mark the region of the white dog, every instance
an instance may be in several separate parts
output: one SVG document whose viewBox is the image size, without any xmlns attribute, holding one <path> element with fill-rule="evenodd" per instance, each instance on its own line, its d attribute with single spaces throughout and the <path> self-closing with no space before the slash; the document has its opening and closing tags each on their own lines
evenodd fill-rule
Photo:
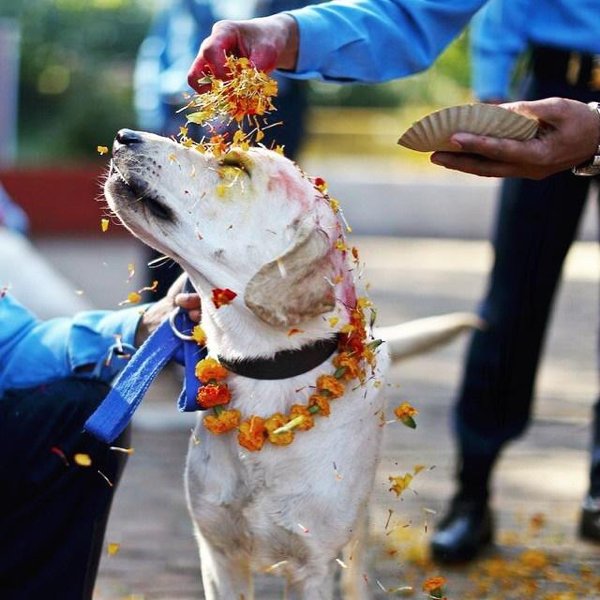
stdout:
<svg viewBox="0 0 600 600">
<path fill-rule="evenodd" d="M 220 159 L 154 135 L 123 130 L 118 135 L 113 148 L 113 167 L 104 187 L 110 207 L 136 236 L 178 262 L 184 268 L 202 299 L 202 326 L 207 335 L 210 355 L 228 364 L 272 359 L 272 368 L 285 351 L 318 348 L 317 340 L 330 340 L 349 323 L 356 298 L 353 263 L 348 258 L 336 208 L 315 182 L 302 173 L 295 164 L 275 152 L 261 148 L 233 149 Z M 346 384 L 344 396 L 331 401 L 331 416 L 315 416 L 312 429 L 294 432 L 294 441 L 286 446 L 267 444 L 260 451 L 251 452 L 239 444 L 234 430 L 218 436 L 205 431 L 201 412 L 189 450 L 185 476 L 188 504 L 196 529 L 206 599 L 230 600 L 252 598 L 251 572 L 269 569 L 286 577 L 291 595 L 303 599 L 332 598 L 335 561 L 341 550 L 356 534 L 371 491 L 380 449 L 384 378 L 389 359 L 384 345 L 377 350 L 376 364 L 365 365 L 364 376 Z M 293 404 L 306 404 L 320 375 L 335 373 L 334 353 L 316 366 L 282 379 L 261 379 L 230 373 L 226 381 L 232 396 L 230 405 L 240 411 L 243 419 L 289 413 Z M 408 354 L 474 324 L 471 316 L 457 315 L 417 330 L 407 343 L 400 330 L 391 329 L 393 354 Z M 357 553 L 345 574 L 350 580 L 345 587 L 352 597 L 367 597 Z M 214 289 L 228 289 L 238 295 L 229 303 L 217 309 L 212 294 Z"/>
</svg>

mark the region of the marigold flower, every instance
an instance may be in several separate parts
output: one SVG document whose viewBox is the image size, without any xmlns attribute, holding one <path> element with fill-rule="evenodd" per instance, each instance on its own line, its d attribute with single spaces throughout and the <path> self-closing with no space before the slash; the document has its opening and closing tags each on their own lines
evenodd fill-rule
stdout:
<svg viewBox="0 0 600 600">
<path fill-rule="evenodd" d="M 206 384 L 212 381 L 218 382 L 226 378 L 229 372 L 214 358 L 207 357 L 201 360 L 196 364 L 195 371 L 195 375 L 202 383 Z"/>
<path fill-rule="evenodd" d="M 237 295 L 236 293 L 231 290 L 227 288 L 224 289 L 216 288 L 212 290 L 212 299 L 214 306 L 218 309 L 222 306 L 229 304 Z"/>
<path fill-rule="evenodd" d="M 260 417 L 256 416 L 252 416 L 249 420 L 242 422 L 239 427 L 238 441 L 240 445 L 250 451 L 257 451 L 261 450 L 264 444 L 267 434 L 264 424 L 264 420 Z"/>
<path fill-rule="evenodd" d="M 338 398 L 344 395 L 345 389 L 344 383 L 339 380 L 331 375 L 322 375 L 318 377 L 316 384 L 319 391 L 323 391 L 328 392 L 329 397 L 334 398 Z"/>
<path fill-rule="evenodd" d="M 107 154 L 109 150 L 107 146 L 98 145 L 97 148 L 97 152 L 101 155 Z"/>
<path fill-rule="evenodd" d="M 404 402 L 398 406 L 394 409 L 394 413 L 398 420 L 408 427 L 415 429 L 416 427 L 416 423 L 413 418 L 418 414 L 418 410 L 414 408 L 409 402 Z"/>
<path fill-rule="evenodd" d="M 372 301 L 369 298 L 362 296 L 357 299 L 357 307 L 361 310 L 365 308 L 372 307 L 373 305 Z"/>
<path fill-rule="evenodd" d="M 290 410 L 290 420 L 294 419 L 297 417 L 302 416 L 303 418 L 301 422 L 297 425 L 296 425 L 295 429 L 302 431 L 310 430 L 314 425 L 314 420 L 313 416 L 305 405 L 293 404 Z"/>
<path fill-rule="evenodd" d="M 441 590 L 447 581 L 445 577 L 441 576 L 432 577 L 427 579 L 423 584 L 422 588 L 424 592 L 431 593 L 441 591 Z"/>
<path fill-rule="evenodd" d="M 207 92 L 193 97 L 185 109 L 199 109 L 187 115 L 187 121 L 203 125 L 221 119 L 237 122 L 240 128 L 246 118 L 255 127 L 253 131 L 256 143 L 260 141 L 264 135 L 256 117 L 265 115 L 275 109 L 271 99 L 277 95 L 277 82 L 265 73 L 256 69 L 247 59 L 228 56 L 226 60 L 226 67 L 229 72 L 226 80 L 217 79 L 209 75 L 203 83 L 210 84 L 210 88 Z M 210 147 L 215 155 L 220 155 L 224 150 L 221 146 L 210 144 L 204 144 Z M 251 134 L 245 134 L 234 137 L 234 143 L 248 140 Z"/>
<path fill-rule="evenodd" d="M 127 302 L 132 304 L 139 303 L 141 300 L 141 296 L 138 292 L 134 291 L 128 294 L 127 298 Z"/>
<path fill-rule="evenodd" d="M 397 476 L 389 476 L 388 478 L 391 483 L 389 490 L 395 492 L 397 496 L 400 496 L 409 486 L 414 476 L 410 473 L 406 473 L 405 475 Z"/>
<path fill-rule="evenodd" d="M 203 419 L 203 423 L 205 428 L 212 433 L 218 435 L 235 429 L 239 426 L 241 419 L 241 415 L 239 411 L 235 409 L 231 409 L 229 410 L 221 410 L 217 415 L 206 415 Z"/>
<path fill-rule="evenodd" d="M 203 329 L 200 325 L 195 325 L 192 330 L 191 335 L 195 342 L 200 346 L 206 346 L 206 334 Z"/>
<path fill-rule="evenodd" d="M 309 397 L 308 406 L 309 408 L 313 406 L 319 408 L 319 414 L 323 416 L 330 416 L 330 407 L 329 400 L 323 396 L 318 394 L 314 394 Z"/>
<path fill-rule="evenodd" d="M 84 467 L 88 467 L 92 465 L 92 460 L 89 454 L 83 453 L 76 453 L 73 458 L 75 463 L 80 466 Z"/>
<path fill-rule="evenodd" d="M 374 367 L 375 365 L 376 359 L 376 355 L 372 348 L 369 345 L 365 346 L 364 350 L 362 354 L 363 357 L 370 366 Z"/>
<path fill-rule="evenodd" d="M 288 445 L 294 440 L 294 431 L 285 431 L 278 433 L 273 433 L 278 429 L 284 426 L 289 421 L 286 417 L 280 413 L 276 413 L 264 421 L 264 426 L 267 432 L 268 440 L 275 445 Z"/>
<path fill-rule="evenodd" d="M 356 357 L 346 352 L 341 352 L 334 357 L 333 362 L 334 366 L 338 369 L 344 369 L 339 378 L 345 381 L 363 377 L 363 372 Z"/>
<path fill-rule="evenodd" d="M 199 406 L 204 409 L 224 405 L 230 402 L 231 398 L 231 392 L 226 384 L 218 383 L 211 383 L 201 387 L 198 391 L 197 397 L 196 399 Z"/>
<path fill-rule="evenodd" d="M 344 239 L 339 238 L 335 243 L 335 248 L 340 251 L 345 252 L 348 248 L 343 240 Z"/>
<path fill-rule="evenodd" d="M 327 185 L 326 181 L 322 178 L 317 176 L 314 180 L 314 184 L 317 189 L 322 193 L 326 193 L 327 189 Z"/>
<path fill-rule="evenodd" d="M 360 329 L 357 330 L 355 326 L 351 326 L 349 332 L 341 334 L 340 345 L 341 350 L 349 352 L 359 357 L 362 357 L 365 351 L 364 336 L 365 338 L 364 330 Z"/>
</svg>

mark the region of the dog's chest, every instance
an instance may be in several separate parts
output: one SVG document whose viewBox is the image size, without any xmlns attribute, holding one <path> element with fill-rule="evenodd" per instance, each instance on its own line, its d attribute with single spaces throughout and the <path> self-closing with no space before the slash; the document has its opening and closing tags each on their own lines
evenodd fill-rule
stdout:
<svg viewBox="0 0 600 600">
<path fill-rule="evenodd" d="M 206 433 L 200 424 L 196 432 L 201 442 L 190 446 L 186 475 L 190 507 L 202 534 L 221 548 L 235 548 L 267 566 L 277 561 L 277 547 L 284 555 L 297 554 L 306 545 L 318 539 L 321 546 L 334 549 L 346 543 L 358 514 L 368 496 L 376 466 L 381 434 L 381 414 L 383 399 L 376 386 L 368 385 L 352 390 L 332 403 L 330 416 L 317 418 L 313 430 L 296 432 L 294 441 L 288 446 L 266 446 L 259 452 L 247 452 L 238 445 L 235 433 L 216 436 Z M 266 415 L 276 411 L 286 412 L 292 403 L 299 401 L 301 387 L 310 385 L 310 378 L 295 385 L 261 382 L 257 385 L 232 385 L 234 395 L 233 406 L 243 406 L 242 412 Z"/>
</svg>

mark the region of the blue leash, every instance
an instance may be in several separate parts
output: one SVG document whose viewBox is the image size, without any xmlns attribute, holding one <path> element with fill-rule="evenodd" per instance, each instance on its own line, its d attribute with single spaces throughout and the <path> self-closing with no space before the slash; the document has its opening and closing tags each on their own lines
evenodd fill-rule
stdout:
<svg viewBox="0 0 600 600">
<path fill-rule="evenodd" d="M 178 401 L 178 409 L 182 412 L 200 410 L 196 400 L 200 383 L 195 376 L 195 367 L 198 361 L 207 355 L 206 347 L 201 347 L 185 332 L 190 332 L 195 325 L 184 310 L 175 312 L 156 329 L 136 352 L 119 375 L 109 393 L 93 414 L 89 417 L 83 429 L 108 444 L 117 438 L 128 425 L 152 382 L 168 362 L 173 359 L 184 365 L 185 372 L 184 385 Z"/>
</svg>

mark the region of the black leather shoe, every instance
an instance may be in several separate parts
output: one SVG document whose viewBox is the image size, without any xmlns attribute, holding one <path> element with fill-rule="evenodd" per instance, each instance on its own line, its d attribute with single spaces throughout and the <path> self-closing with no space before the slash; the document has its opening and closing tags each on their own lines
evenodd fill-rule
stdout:
<svg viewBox="0 0 600 600">
<path fill-rule="evenodd" d="M 452 504 L 448 513 L 439 524 L 431 542 L 431 554 L 434 561 L 442 563 L 456 563 L 470 561 L 486 546 L 492 542 L 493 536 L 493 517 L 490 509 L 485 503 L 455 499 Z"/>
<path fill-rule="evenodd" d="M 588 497 L 584 502 L 580 516 L 579 531 L 579 536 L 585 540 L 600 543 L 600 498 L 594 498 Z"/>
</svg>

